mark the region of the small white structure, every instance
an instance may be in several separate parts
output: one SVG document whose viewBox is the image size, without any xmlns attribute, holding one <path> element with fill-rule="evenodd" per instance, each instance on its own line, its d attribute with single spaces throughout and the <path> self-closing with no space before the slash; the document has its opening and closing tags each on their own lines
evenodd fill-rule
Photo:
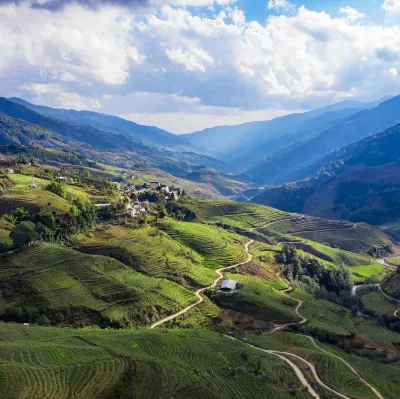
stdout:
<svg viewBox="0 0 400 399">
<path fill-rule="evenodd" d="M 58 182 L 61 183 L 66 183 L 68 178 L 63 176 L 59 176 L 58 178 Z"/>
<path fill-rule="evenodd" d="M 12 169 L 7 169 L 7 173 L 10 174 L 14 174 L 14 170 Z"/>
<path fill-rule="evenodd" d="M 29 323 L 23 323 L 23 326 L 29 326 L 31 324 Z"/>
<path fill-rule="evenodd" d="M 32 181 L 30 185 L 30 188 L 37 188 L 37 184 L 36 186 L 33 175 L 32 177 Z"/>
<path fill-rule="evenodd" d="M 221 290 L 235 290 L 237 286 L 237 282 L 234 280 L 230 280 L 226 279 L 228 280 L 224 280 L 221 286 Z"/>
<path fill-rule="evenodd" d="M 161 185 L 160 187 L 160 191 L 165 193 L 169 193 L 170 191 L 169 186 L 165 185 Z"/>
<path fill-rule="evenodd" d="M 96 204 L 94 205 L 98 208 L 107 208 L 111 206 L 111 203 L 105 203 L 103 204 Z"/>
</svg>

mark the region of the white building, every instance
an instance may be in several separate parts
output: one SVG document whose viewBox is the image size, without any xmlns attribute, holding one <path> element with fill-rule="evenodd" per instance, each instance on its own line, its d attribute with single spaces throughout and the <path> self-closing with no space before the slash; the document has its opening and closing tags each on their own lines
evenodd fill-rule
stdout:
<svg viewBox="0 0 400 399">
<path fill-rule="evenodd" d="M 224 280 L 221 286 L 221 290 L 235 290 L 237 286 L 237 282 L 234 280 L 230 280 L 226 279 L 228 280 Z"/>
</svg>

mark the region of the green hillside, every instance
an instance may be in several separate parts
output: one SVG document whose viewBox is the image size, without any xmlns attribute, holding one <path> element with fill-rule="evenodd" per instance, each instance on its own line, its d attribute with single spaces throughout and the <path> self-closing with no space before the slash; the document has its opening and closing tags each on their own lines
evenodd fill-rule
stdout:
<svg viewBox="0 0 400 399">
<path fill-rule="evenodd" d="M 276 356 L 259 351 L 245 344 L 211 332 L 194 330 L 180 331 L 119 331 L 71 330 L 10 325 L 1 324 L 0 333 L 0 394 L 4 399 L 43 397 L 63 398 L 69 396 L 84 398 L 154 398 L 179 399 L 187 398 L 234 399 L 277 397 L 284 399 L 308 399 L 312 397 L 299 387 L 296 392 L 290 393 L 288 386 L 297 380 L 294 372 L 285 362 Z"/>
<path fill-rule="evenodd" d="M 37 322 L 43 314 L 54 324 L 69 325 L 97 324 L 103 326 L 129 326 L 146 325 L 158 319 L 162 314 L 171 313 L 193 302 L 195 298 L 190 291 L 169 280 L 149 277 L 135 271 L 131 268 L 109 257 L 88 255 L 53 244 L 42 244 L 20 254 L 4 258 L 0 266 L 0 283 L 1 287 L 0 308 L 2 319 L 17 320 L 24 322 Z"/>
</svg>

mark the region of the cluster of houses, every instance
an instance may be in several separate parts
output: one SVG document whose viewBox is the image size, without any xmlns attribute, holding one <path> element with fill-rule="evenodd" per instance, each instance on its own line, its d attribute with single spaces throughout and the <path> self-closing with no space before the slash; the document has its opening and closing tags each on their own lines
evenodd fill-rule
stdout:
<svg viewBox="0 0 400 399">
<path fill-rule="evenodd" d="M 160 193 L 164 194 L 167 199 L 173 196 L 175 199 L 179 198 L 182 194 L 182 189 L 178 187 L 179 188 L 172 188 L 167 185 L 154 181 L 155 182 L 145 183 L 141 185 L 134 185 L 122 182 L 110 182 L 116 186 L 118 191 L 124 193 L 129 193 L 138 194 L 148 192 L 153 192 Z"/>
</svg>

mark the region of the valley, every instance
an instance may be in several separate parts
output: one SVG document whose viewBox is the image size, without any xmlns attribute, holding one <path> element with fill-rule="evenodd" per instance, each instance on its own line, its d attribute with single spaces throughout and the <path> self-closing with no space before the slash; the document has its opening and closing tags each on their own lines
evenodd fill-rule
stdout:
<svg viewBox="0 0 400 399">
<path fill-rule="evenodd" d="M 125 130 L 134 126 L 96 114 L 85 115 L 85 122 L 95 121 L 99 142 L 89 140 L 79 115 L 3 100 L 1 137 L 0 184 L 0 398 L 241 398 L 399 398 L 400 336 L 397 241 L 393 226 L 396 206 L 381 205 L 391 218 L 354 216 L 363 203 L 347 218 L 333 212 L 314 212 L 302 204 L 296 188 L 288 190 L 299 200 L 284 199 L 280 188 L 268 189 L 255 198 L 266 198 L 271 190 L 279 191 L 271 207 L 261 203 L 232 201 L 235 197 L 256 188 L 258 183 L 242 175 L 228 173 L 222 162 L 207 155 L 191 154 L 185 144 L 180 151 L 161 148 L 161 136 L 153 135 L 151 147 Z M 384 148 L 398 132 L 395 128 L 353 146 L 351 153 L 335 172 L 338 177 L 320 184 L 326 190 L 345 176 L 356 176 L 365 169 L 354 167 L 372 147 Z M 396 174 L 389 149 L 385 149 L 386 156 L 367 165 L 369 190 L 378 175 L 395 185 Z M 317 178 L 309 181 L 317 197 Z M 298 205 L 285 210 L 285 200 Z M 154 130 L 168 141 L 175 138 Z M 296 117 L 310 125 L 309 116 Z M 346 192 L 339 201 L 347 207 Z M 368 173 L 374 168 L 381 168 L 380 174 Z M 328 122 L 316 112 L 314 118 Z M 128 143 L 121 152 L 122 140 Z M 184 161 L 183 151 L 191 160 Z"/>
</svg>

